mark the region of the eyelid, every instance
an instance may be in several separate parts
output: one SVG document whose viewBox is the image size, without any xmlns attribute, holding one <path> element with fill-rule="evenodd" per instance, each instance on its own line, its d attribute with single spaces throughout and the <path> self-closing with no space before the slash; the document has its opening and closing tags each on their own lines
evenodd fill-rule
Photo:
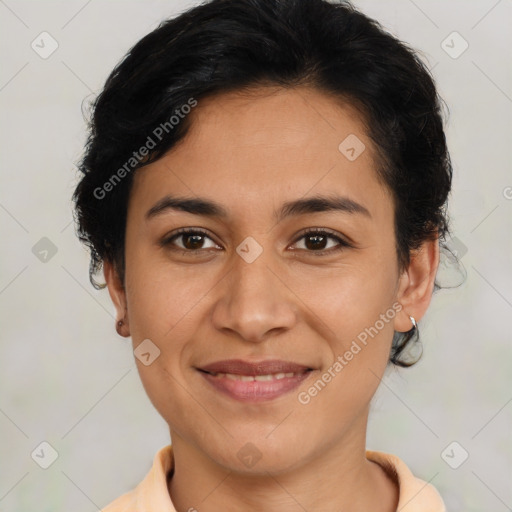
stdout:
<svg viewBox="0 0 512 512">
<path fill-rule="evenodd" d="M 170 242 L 177 238 L 181 235 L 190 233 L 199 234 L 203 235 L 208 238 L 214 243 L 218 246 L 222 247 L 209 232 L 203 228 L 196 227 L 190 226 L 186 226 L 188 227 L 179 228 L 175 230 L 169 234 L 165 235 L 159 243 L 162 247 L 172 244 Z M 179 247 L 176 247 L 177 250 L 183 250 L 190 253 L 194 252 L 198 252 L 202 249 L 195 251 L 189 250 L 185 250 Z"/>
<path fill-rule="evenodd" d="M 306 235 L 325 234 L 334 239 L 342 246 L 346 247 L 355 248 L 355 244 L 350 238 L 335 231 L 331 229 L 322 227 L 308 227 L 298 233 L 292 245 L 296 244 L 300 240 Z M 329 249 L 314 251 L 309 251 L 307 252 L 317 253 L 328 252 L 334 249 Z"/>
</svg>

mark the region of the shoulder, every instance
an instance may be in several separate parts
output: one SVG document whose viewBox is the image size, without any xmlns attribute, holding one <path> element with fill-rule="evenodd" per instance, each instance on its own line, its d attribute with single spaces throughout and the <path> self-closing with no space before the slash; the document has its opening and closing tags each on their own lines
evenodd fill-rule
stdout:
<svg viewBox="0 0 512 512">
<path fill-rule="evenodd" d="M 134 510 L 134 506 L 136 501 L 136 495 L 135 491 L 131 491 L 125 494 L 124 494 L 116 499 L 104 508 L 101 509 L 101 512 L 130 512 Z"/>
<path fill-rule="evenodd" d="M 366 450 L 366 458 L 379 464 L 397 484 L 399 488 L 399 496 L 398 509 L 402 512 L 446 512 L 446 508 L 440 495 L 433 485 L 420 479 L 415 477 L 407 466 L 401 459 L 394 455 L 375 451 Z"/>
<path fill-rule="evenodd" d="M 100 511 L 102 512 L 147 512 L 155 510 L 162 512 L 176 512 L 169 495 L 167 485 L 167 477 L 174 467 L 174 461 L 172 447 L 168 445 L 158 451 L 154 458 L 152 467 L 145 477 L 134 490 L 130 491 L 116 499 L 107 506 Z"/>
</svg>

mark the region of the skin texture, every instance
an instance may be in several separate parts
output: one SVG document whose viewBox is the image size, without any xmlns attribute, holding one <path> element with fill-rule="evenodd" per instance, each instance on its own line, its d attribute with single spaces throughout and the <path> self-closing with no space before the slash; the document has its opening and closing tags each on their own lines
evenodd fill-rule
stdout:
<svg viewBox="0 0 512 512">
<path fill-rule="evenodd" d="M 175 471 L 168 488 L 177 510 L 225 511 L 374 510 L 394 512 L 399 493 L 380 466 L 364 458 L 369 405 L 387 365 L 394 330 L 407 332 L 411 327 L 410 314 L 418 321 L 429 306 L 439 257 L 437 241 L 427 241 L 411 258 L 410 266 L 400 274 L 396 255 L 392 196 L 376 176 L 372 145 L 357 111 L 316 90 L 304 87 L 292 89 L 262 88 L 202 99 L 191 114 L 192 125 L 187 137 L 161 159 L 137 171 L 129 203 L 126 236 L 126 275 L 122 285 L 110 261 L 104 264 L 105 277 L 119 319 L 125 320 L 121 334 L 132 337 L 134 349 L 147 337 L 160 348 L 161 354 L 149 367 L 136 360 L 142 381 L 150 400 L 169 425 L 175 456 Z M 245 404 L 217 392 L 195 368 L 230 357 L 250 360 L 285 359 L 315 368 L 299 388 L 272 401 Z M 403 307 L 306 406 L 298 402 L 298 393 L 309 388 L 350 346 L 354 338 L 399 303 Z M 291 216 L 278 223 L 273 216 L 283 203 L 317 195 L 343 195 L 364 206 L 370 214 L 330 211 Z M 167 194 L 190 198 L 203 197 L 220 203 L 228 212 L 227 218 L 213 218 L 170 209 L 147 220 L 145 213 Z M 334 252 L 339 242 L 330 238 L 318 250 L 302 232 L 308 228 L 325 228 L 351 241 L 353 245 Z M 349 161 L 337 148 L 349 134 L 355 134 L 367 147 L 355 161 Z M 162 248 L 160 242 L 180 228 L 203 228 L 209 235 L 194 245 L 181 236 Z M 253 237 L 264 250 L 254 262 L 248 264 L 235 250 L 247 236 Z M 254 444 L 262 458 L 250 469 L 236 455 L 246 443 Z"/>
</svg>

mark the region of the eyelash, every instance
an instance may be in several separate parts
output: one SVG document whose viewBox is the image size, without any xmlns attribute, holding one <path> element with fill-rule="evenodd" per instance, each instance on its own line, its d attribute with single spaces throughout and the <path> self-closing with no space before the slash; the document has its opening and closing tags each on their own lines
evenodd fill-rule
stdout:
<svg viewBox="0 0 512 512">
<path fill-rule="evenodd" d="M 350 243 L 332 231 L 324 228 L 310 228 L 306 230 L 301 232 L 298 237 L 293 244 L 294 245 L 298 243 L 302 239 L 315 236 L 324 236 L 331 240 L 335 240 L 338 244 L 336 247 L 327 249 L 320 250 L 316 250 L 298 249 L 303 250 L 316 256 L 320 256 L 327 255 L 349 248 L 354 248 L 354 245 Z"/>
<path fill-rule="evenodd" d="M 353 245 L 339 236 L 327 229 L 323 228 L 317 228 L 315 229 L 309 229 L 302 232 L 292 245 L 294 245 L 304 238 L 315 236 L 325 236 L 338 242 L 338 246 L 334 248 L 319 250 L 314 250 L 300 249 L 317 256 L 321 256 L 329 254 L 348 248 L 353 248 Z M 181 228 L 171 235 L 163 239 L 160 244 L 162 247 L 171 248 L 171 250 L 187 255 L 194 253 L 199 253 L 204 250 L 209 250 L 207 249 L 196 249 L 198 250 L 183 249 L 179 247 L 172 247 L 175 240 L 184 235 L 200 235 L 209 238 L 212 242 L 216 243 L 209 235 L 206 231 L 200 228 Z"/>
</svg>

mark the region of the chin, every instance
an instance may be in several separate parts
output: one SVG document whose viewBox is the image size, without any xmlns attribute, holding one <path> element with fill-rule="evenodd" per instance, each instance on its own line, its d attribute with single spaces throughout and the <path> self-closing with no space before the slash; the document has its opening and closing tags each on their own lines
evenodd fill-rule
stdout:
<svg viewBox="0 0 512 512">
<path fill-rule="evenodd" d="M 303 450 L 298 450 L 297 446 L 303 445 L 296 441 L 293 436 L 287 436 L 284 430 L 278 435 L 268 436 L 269 429 L 266 433 L 249 432 L 248 435 L 240 436 L 227 441 L 227 446 L 216 444 L 220 448 L 219 452 L 210 453 L 210 457 L 230 471 L 250 475 L 268 476 L 268 473 L 277 474 L 291 470 L 296 466 L 300 465 L 303 455 Z M 210 451 L 206 446 L 205 450 Z"/>
</svg>

